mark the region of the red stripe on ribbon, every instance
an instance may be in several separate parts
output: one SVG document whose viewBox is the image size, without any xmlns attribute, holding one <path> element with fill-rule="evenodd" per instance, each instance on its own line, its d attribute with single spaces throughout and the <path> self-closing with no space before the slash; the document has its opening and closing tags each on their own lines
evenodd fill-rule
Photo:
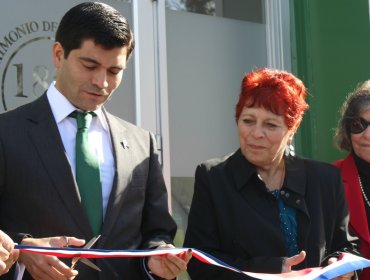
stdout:
<svg viewBox="0 0 370 280">
<path fill-rule="evenodd" d="M 278 274 L 252 273 L 254 272 L 241 271 L 199 250 L 191 248 L 193 256 L 198 260 L 204 263 L 221 267 L 228 269 L 237 273 L 242 273 L 258 279 L 273 280 L 284 280 L 282 279 L 299 280 L 330 279 L 352 271 L 370 267 L 370 260 L 347 253 L 342 253 L 343 257 L 336 262 L 323 268 L 323 267 L 310 268 L 286 273 Z M 89 249 L 67 248 L 59 248 L 43 247 L 16 245 L 15 248 L 25 252 L 53 256 L 61 258 L 70 258 L 74 257 L 91 258 L 124 258 L 158 256 L 170 254 L 174 254 L 176 255 L 187 251 L 190 248 L 163 248 L 152 250 L 105 250 Z M 331 277 L 329 278 L 321 278 L 323 277 Z"/>
</svg>

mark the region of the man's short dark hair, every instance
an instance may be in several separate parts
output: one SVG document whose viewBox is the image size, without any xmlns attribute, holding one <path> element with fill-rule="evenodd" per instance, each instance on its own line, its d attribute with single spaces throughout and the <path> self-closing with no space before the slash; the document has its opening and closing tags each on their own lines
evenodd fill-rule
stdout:
<svg viewBox="0 0 370 280">
<path fill-rule="evenodd" d="M 127 19 L 118 11 L 114 8 L 106 4 L 99 2 L 85 2 L 75 6 L 68 11 L 66 13 L 61 20 L 56 33 L 56 41 L 60 43 L 64 50 L 64 57 L 67 58 L 70 52 L 74 49 L 80 48 L 83 41 L 91 38 L 96 44 L 101 46 L 106 49 L 110 49 L 127 46 L 128 50 L 127 55 L 127 59 L 129 58 L 131 53 L 134 48 L 134 38 Z"/>
</svg>

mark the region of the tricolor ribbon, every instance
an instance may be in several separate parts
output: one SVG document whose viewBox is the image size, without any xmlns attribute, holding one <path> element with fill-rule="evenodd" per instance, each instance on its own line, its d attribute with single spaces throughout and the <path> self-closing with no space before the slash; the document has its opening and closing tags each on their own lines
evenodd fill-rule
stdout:
<svg viewBox="0 0 370 280">
<path fill-rule="evenodd" d="M 352 271 L 370 267 L 370 260 L 347 253 L 343 253 L 338 261 L 325 267 L 318 267 L 278 274 L 253 273 L 253 272 L 242 271 L 225 263 L 218 259 L 208 254 L 196 249 L 190 248 L 164 248 L 152 250 L 110 250 L 92 249 L 70 248 L 41 247 L 20 245 L 16 245 L 15 248 L 25 252 L 55 256 L 59 258 L 70 258 L 74 257 L 91 258 L 127 258 L 157 256 L 169 254 L 179 254 L 191 249 L 193 257 L 204 263 L 221 267 L 235 272 L 248 275 L 257 279 L 272 280 L 280 280 L 284 279 L 297 280 L 321 280 L 332 279 Z"/>
</svg>

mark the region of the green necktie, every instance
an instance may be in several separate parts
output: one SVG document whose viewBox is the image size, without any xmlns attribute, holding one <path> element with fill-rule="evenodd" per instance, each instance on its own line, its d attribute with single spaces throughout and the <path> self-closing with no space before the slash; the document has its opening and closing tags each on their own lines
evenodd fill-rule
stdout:
<svg viewBox="0 0 370 280">
<path fill-rule="evenodd" d="M 102 188 L 101 184 L 98 159 L 96 155 L 89 145 L 88 132 L 93 116 L 97 115 L 93 112 L 83 112 L 75 111 L 69 116 L 76 118 L 78 130 L 76 136 L 76 179 L 81 197 L 82 203 L 87 213 L 89 221 L 95 236 L 100 233 L 102 222 Z"/>
</svg>

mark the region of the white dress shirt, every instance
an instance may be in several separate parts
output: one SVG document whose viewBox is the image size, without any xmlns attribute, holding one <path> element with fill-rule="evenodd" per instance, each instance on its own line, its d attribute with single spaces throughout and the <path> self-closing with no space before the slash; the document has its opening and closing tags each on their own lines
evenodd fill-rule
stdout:
<svg viewBox="0 0 370 280">
<path fill-rule="evenodd" d="M 104 219 L 108 202 L 112 187 L 115 171 L 115 165 L 108 124 L 104 114 L 101 108 L 100 108 L 93 112 L 95 112 L 97 116 L 92 121 L 88 131 L 89 142 L 98 157 L 100 174 L 102 185 L 103 211 L 103 219 Z M 78 109 L 68 101 L 65 96 L 58 91 L 53 82 L 49 87 L 47 93 L 47 97 L 51 107 L 52 112 L 58 127 L 64 146 L 66 152 L 73 171 L 75 175 L 75 146 L 77 127 L 77 123 L 75 118 L 68 116 L 74 111 Z"/>
</svg>

